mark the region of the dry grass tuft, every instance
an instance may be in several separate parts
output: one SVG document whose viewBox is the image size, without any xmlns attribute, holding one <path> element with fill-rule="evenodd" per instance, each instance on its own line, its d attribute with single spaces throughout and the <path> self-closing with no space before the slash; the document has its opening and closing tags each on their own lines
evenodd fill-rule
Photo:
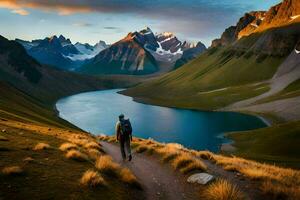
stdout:
<svg viewBox="0 0 300 200">
<path fill-rule="evenodd" d="M 179 153 L 177 152 L 173 152 L 166 154 L 162 156 L 162 161 L 164 162 L 168 162 L 173 160 L 179 156 Z"/>
<path fill-rule="evenodd" d="M 71 149 L 73 150 L 68 151 L 65 156 L 67 157 L 65 158 L 72 159 L 78 161 L 84 161 L 88 160 L 88 158 L 86 154 L 84 154 L 77 150 Z"/>
<path fill-rule="evenodd" d="M 180 153 L 180 155 L 179 155 L 173 160 L 172 165 L 175 168 L 173 169 L 179 170 L 186 167 L 188 165 L 193 162 L 195 158 L 193 158 L 190 154 L 186 153 Z"/>
<path fill-rule="evenodd" d="M 141 145 L 140 143 L 136 142 L 131 142 L 131 148 L 134 149 Z"/>
<path fill-rule="evenodd" d="M 82 147 L 89 143 L 90 141 L 88 139 L 84 138 L 80 139 L 76 138 L 73 138 L 69 140 L 70 142 L 75 144 L 79 146 L 83 146 Z"/>
<path fill-rule="evenodd" d="M 213 159 L 217 162 L 216 163 L 223 166 L 227 170 L 236 171 L 253 180 L 258 180 L 264 182 L 263 191 L 267 194 L 271 194 L 275 196 L 286 196 L 286 199 L 293 199 L 295 194 L 299 195 L 299 191 L 300 185 L 300 171 L 296 170 L 285 168 L 278 167 L 273 165 L 262 164 L 257 162 L 240 158 L 234 157 L 230 157 L 215 155 Z"/>
<path fill-rule="evenodd" d="M 201 171 L 206 171 L 207 167 L 203 162 L 197 159 L 194 160 L 185 167 L 180 169 L 180 172 L 184 174 L 190 173 L 190 172 L 198 170 Z"/>
<path fill-rule="evenodd" d="M 80 180 L 80 182 L 82 185 L 91 187 L 102 186 L 106 185 L 106 183 L 104 179 L 98 172 L 91 170 L 87 170 L 83 175 Z"/>
<path fill-rule="evenodd" d="M 32 149 L 36 151 L 41 150 L 49 149 L 50 147 L 50 145 L 46 143 L 39 143 Z"/>
<path fill-rule="evenodd" d="M 114 136 L 110 136 L 112 137 L 109 137 L 106 141 L 110 143 L 116 143 L 117 141 L 115 137 Z"/>
<path fill-rule="evenodd" d="M 218 180 L 210 185 L 208 187 L 204 192 L 203 196 L 208 200 L 244 200 L 245 198 L 244 194 L 235 186 L 233 185 L 229 182 L 225 180 L 221 179 L 222 180 Z"/>
<path fill-rule="evenodd" d="M 120 168 L 120 166 L 112 160 L 112 157 L 107 155 L 103 155 L 103 156 L 98 157 L 95 163 L 95 167 L 100 171 L 104 173 L 113 175 L 117 175 Z"/>
<path fill-rule="evenodd" d="M 96 159 L 102 155 L 102 154 L 99 150 L 95 149 L 88 149 L 87 152 L 88 156 L 93 160 L 98 160 Z"/>
<path fill-rule="evenodd" d="M 261 189 L 263 193 L 263 194 L 267 195 L 270 199 L 282 199 L 293 200 L 300 199 L 300 187 L 291 187 L 285 186 L 281 184 L 276 183 L 269 181 L 265 181 L 262 185 Z"/>
<path fill-rule="evenodd" d="M 88 143 L 87 143 L 83 146 L 87 149 L 95 149 L 102 150 L 100 144 L 99 144 L 95 142 L 90 142 Z"/>
<path fill-rule="evenodd" d="M 195 156 L 199 157 L 203 159 L 210 160 L 213 158 L 213 153 L 212 153 L 208 151 L 198 151 L 194 152 Z"/>
<path fill-rule="evenodd" d="M 140 145 L 136 148 L 136 152 L 138 153 L 142 153 L 145 152 L 149 150 L 149 147 L 146 145 Z"/>
<path fill-rule="evenodd" d="M 78 147 L 76 144 L 70 143 L 64 143 L 60 145 L 59 149 L 62 151 L 68 151 L 72 149 L 76 150 Z"/>
<path fill-rule="evenodd" d="M 137 180 L 137 179 L 133 173 L 128 169 L 126 168 L 122 168 L 120 171 L 119 176 L 122 182 L 123 182 L 136 187 L 141 188 L 141 186 Z"/>
<path fill-rule="evenodd" d="M 5 175 L 20 175 L 24 172 L 22 168 L 18 166 L 9 166 L 11 167 L 7 167 L 3 168 L 2 173 Z"/>
</svg>

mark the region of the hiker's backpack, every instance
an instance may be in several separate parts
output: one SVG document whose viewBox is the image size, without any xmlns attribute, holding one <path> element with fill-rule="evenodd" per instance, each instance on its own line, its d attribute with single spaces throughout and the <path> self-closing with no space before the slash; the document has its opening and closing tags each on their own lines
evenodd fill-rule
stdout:
<svg viewBox="0 0 300 200">
<path fill-rule="evenodd" d="M 129 120 L 130 119 L 126 119 L 126 120 L 121 121 L 121 134 L 124 136 L 130 136 L 132 133 L 132 129 L 131 124 Z"/>
</svg>

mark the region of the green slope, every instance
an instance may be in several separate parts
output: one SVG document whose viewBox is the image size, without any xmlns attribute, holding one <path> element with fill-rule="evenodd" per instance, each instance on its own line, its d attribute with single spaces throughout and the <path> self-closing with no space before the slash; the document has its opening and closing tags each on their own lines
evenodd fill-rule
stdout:
<svg viewBox="0 0 300 200">
<path fill-rule="evenodd" d="M 300 23 L 285 27 L 270 29 L 261 33 L 256 33 L 241 39 L 229 46 L 225 47 L 210 48 L 207 52 L 175 71 L 122 92 L 124 94 L 134 97 L 136 101 L 152 104 L 174 107 L 199 109 L 202 110 L 213 110 L 222 108 L 236 102 L 265 93 L 271 88 L 266 81 L 273 77 L 280 65 L 294 49 L 298 41 L 300 33 Z M 296 150 L 300 141 L 299 138 L 299 122 L 292 122 L 283 125 L 270 127 L 258 130 L 232 134 L 230 137 L 235 141 L 236 153 L 249 158 L 271 162 L 284 163 L 291 166 L 299 167 L 300 154 Z M 278 99 L 299 96 L 299 81 L 296 81 L 281 92 L 262 101 L 269 102 Z M 266 113 L 258 113 L 271 119 L 275 118 Z"/>
<path fill-rule="evenodd" d="M 140 85 L 123 93 L 134 97 L 139 101 L 144 101 L 150 103 L 188 108 L 205 109 L 209 110 L 223 107 L 234 102 L 255 96 L 263 93 L 268 90 L 268 86 L 255 83 L 271 78 L 276 71 L 278 67 L 284 59 L 284 57 L 274 56 L 266 56 L 253 54 L 228 47 L 229 48 L 221 48 L 211 49 L 196 59 L 179 69 L 175 71 L 163 76 L 158 79 Z"/>
<path fill-rule="evenodd" d="M 78 74 L 72 72 L 62 71 L 40 64 L 26 53 L 25 49 L 21 45 L 14 41 L 10 41 L 0 35 L 0 117 L 14 119 L 28 122 L 41 123 L 59 126 L 63 126 L 74 127 L 74 126 L 57 117 L 57 115 L 54 110 L 55 103 L 60 98 L 82 92 L 104 89 L 127 87 L 142 81 L 142 79 L 140 78 L 121 76 L 113 76 L 97 77 Z"/>
<path fill-rule="evenodd" d="M 299 168 L 300 166 L 300 153 L 299 149 L 300 137 L 300 121 L 295 122 L 291 122 L 257 130 L 241 132 L 232 133 L 227 136 L 235 141 L 234 146 L 237 147 L 237 152 L 235 154 L 251 159 L 257 159 L 262 161 L 279 163 L 283 165 L 291 166 Z"/>
<path fill-rule="evenodd" d="M 221 108 L 235 102 L 262 94 L 268 90 L 267 85 L 256 85 L 260 82 L 270 79 L 275 73 L 278 67 L 294 49 L 298 41 L 300 33 L 300 23 L 296 23 L 284 27 L 274 28 L 242 38 L 227 47 L 219 47 L 211 48 L 205 53 L 182 67 L 155 80 L 147 82 L 136 87 L 123 92 L 123 94 L 135 97 L 137 101 L 162 105 L 209 110 Z"/>
</svg>

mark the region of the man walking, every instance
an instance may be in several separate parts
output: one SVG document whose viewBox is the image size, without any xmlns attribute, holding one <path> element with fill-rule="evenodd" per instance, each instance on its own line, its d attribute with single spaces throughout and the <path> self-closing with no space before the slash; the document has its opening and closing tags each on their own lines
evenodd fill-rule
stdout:
<svg viewBox="0 0 300 200">
<path fill-rule="evenodd" d="M 119 117 L 119 120 L 117 121 L 115 129 L 116 133 L 117 140 L 119 141 L 120 145 L 121 154 L 124 161 L 126 159 L 126 155 L 125 150 L 126 149 L 128 155 L 128 159 L 130 162 L 132 158 L 131 151 L 130 143 L 132 140 L 132 128 L 129 119 L 125 119 L 124 115 L 122 113 Z"/>
</svg>

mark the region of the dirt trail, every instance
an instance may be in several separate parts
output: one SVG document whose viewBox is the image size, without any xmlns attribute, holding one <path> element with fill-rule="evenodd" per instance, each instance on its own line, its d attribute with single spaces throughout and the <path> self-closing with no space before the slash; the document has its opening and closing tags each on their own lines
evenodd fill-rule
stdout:
<svg viewBox="0 0 300 200">
<path fill-rule="evenodd" d="M 186 178 L 178 174 L 177 174 L 167 166 L 162 164 L 156 159 L 150 156 L 146 156 L 141 154 L 133 154 L 133 159 L 131 162 L 123 161 L 121 157 L 119 148 L 117 145 L 104 142 L 101 142 L 106 153 L 112 156 L 115 161 L 119 163 L 123 166 L 128 168 L 132 170 L 139 180 L 142 185 L 145 192 L 145 196 L 150 200 L 162 199 L 166 200 L 168 199 L 172 200 L 193 199 L 199 199 L 200 192 L 201 190 L 201 186 L 186 183 Z"/>
</svg>

